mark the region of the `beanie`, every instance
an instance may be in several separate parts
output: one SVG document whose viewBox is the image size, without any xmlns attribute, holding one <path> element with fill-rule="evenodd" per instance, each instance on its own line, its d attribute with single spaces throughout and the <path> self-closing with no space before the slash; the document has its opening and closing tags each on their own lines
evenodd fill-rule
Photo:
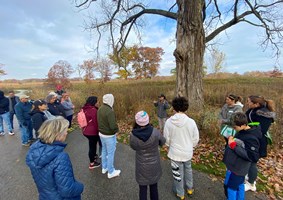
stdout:
<svg viewBox="0 0 283 200">
<path fill-rule="evenodd" d="M 138 111 L 140 112 L 136 113 L 135 118 L 136 123 L 140 126 L 147 126 L 145 125 L 149 124 L 149 118 L 148 114 L 144 111 Z"/>
</svg>

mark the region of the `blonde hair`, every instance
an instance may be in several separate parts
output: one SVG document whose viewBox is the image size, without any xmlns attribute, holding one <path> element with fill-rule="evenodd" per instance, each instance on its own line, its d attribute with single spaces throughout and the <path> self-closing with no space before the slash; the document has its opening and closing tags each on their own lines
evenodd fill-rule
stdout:
<svg viewBox="0 0 283 200">
<path fill-rule="evenodd" d="M 48 144 L 52 144 L 56 139 L 59 136 L 67 131 L 69 124 L 68 120 L 60 116 L 50 120 L 46 120 L 41 126 L 38 132 L 39 132 L 39 136 L 38 136 L 41 141 Z"/>
</svg>

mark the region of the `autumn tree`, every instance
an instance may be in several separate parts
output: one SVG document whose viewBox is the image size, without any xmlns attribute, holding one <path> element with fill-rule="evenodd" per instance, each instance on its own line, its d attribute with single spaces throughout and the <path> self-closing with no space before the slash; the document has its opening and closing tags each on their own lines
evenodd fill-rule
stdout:
<svg viewBox="0 0 283 200">
<path fill-rule="evenodd" d="M 64 60 L 60 60 L 54 64 L 50 69 L 48 73 L 46 82 L 51 85 L 55 86 L 59 84 L 60 84 L 65 88 L 71 87 L 70 86 L 70 81 L 69 79 L 72 73 L 73 73 L 73 69 L 71 65 L 66 61 Z"/>
<path fill-rule="evenodd" d="M 5 69 L 4 71 L 2 68 L 4 65 L 5 64 L 0 63 L 0 76 L 5 75 L 6 75 Z"/>
<path fill-rule="evenodd" d="M 141 36 L 139 30 L 142 24 L 141 21 L 145 15 L 160 15 L 176 21 L 176 48 L 174 54 L 176 61 L 176 95 L 188 97 L 191 109 L 201 110 L 203 105 L 203 84 L 202 80 L 203 74 L 203 61 L 205 48 L 207 43 L 211 43 L 218 35 L 233 26 L 241 23 L 245 23 L 262 29 L 265 34 L 261 43 L 264 48 L 268 47 L 272 45 L 278 53 L 283 40 L 282 32 L 283 28 L 282 18 L 282 0 L 266 0 L 260 1 L 240 0 L 219 1 L 221 0 L 197 0 L 193 1 L 189 0 L 180 0 L 172 1 L 172 5 L 166 8 L 163 6 L 152 8 L 148 7 L 149 3 L 141 0 L 115 0 L 111 1 L 93 0 L 75 0 L 77 7 L 90 9 L 94 7 L 96 16 L 90 16 L 90 24 L 87 28 L 96 30 L 98 34 L 98 46 L 101 39 L 105 38 L 111 45 L 114 53 L 119 54 L 129 37 L 130 33 L 137 33 L 139 38 Z M 89 6 L 94 3 L 96 6 Z M 164 4 L 155 4 L 159 6 Z M 109 34 L 105 34 L 106 30 Z"/>
<path fill-rule="evenodd" d="M 136 56 L 137 58 L 137 46 L 133 46 L 128 48 L 127 47 L 123 47 L 120 52 L 119 54 L 118 54 L 114 52 L 111 54 L 109 54 L 109 58 L 118 69 L 118 73 L 117 71 L 116 73 L 119 77 L 124 79 L 128 79 L 128 77 L 132 75 L 132 72 L 130 68 L 130 61 L 131 63 Z"/>
<path fill-rule="evenodd" d="M 89 82 L 95 78 L 94 71 L 95 73 L 97 63 L 93 60 L 91 59 L 89 60 L 85 60 L 83 63 L 83 64 L 78 65 L 80 70 L 81 69 L 84 73 L 84 81 L 87 83 L 91 83 Z"/>
<path fill-rule="evenodd" d="M 153 78 L 157 74 L 159 66 L 160 66 L 160 62 L 162 59 L 161 57 L 164 53 L 163 49 L 159 47 L 155 48 L 145 47 L 140 47 L 137 49 L 137 53 L 136 56 L 133 60 L 133 62 L 132 67 L 136 78 Z"/>
<path fill-rule="evenodd" d="M 96 61 L 96 65 L 95 67 L 96 71 L 100 74 L 101 81 L 102 83 L 106 82 L 110 80 L 112 75 L 112 69 L 111 64 L 112 64 L 110 60 L 106 58 L 100 58 L 102 59 L 98 59 L 97 63 Z"/>
</svg>

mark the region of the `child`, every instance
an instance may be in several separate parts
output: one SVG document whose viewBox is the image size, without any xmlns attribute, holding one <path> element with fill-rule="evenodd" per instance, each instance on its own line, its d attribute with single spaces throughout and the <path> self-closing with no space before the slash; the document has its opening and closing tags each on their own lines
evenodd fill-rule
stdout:
<svg viewBox="0 0 283 200">
<path fill-rule="evenodd" d="M 224 186 L 225 194 L 228 200 L 232 199 L 241 200 L 245 199 L 245 191 L 244 184 L 245 176 L 248 172 L 251 164 L 251 162 L 257 162 L 259 158 L 259 148 L 260 144 L 259 142 L 259 138 L 262 134 L 258 126 L 249 127 L 248 122 L 246 115 L 242 112 L 238 112 L 232 116 L 232 120 L 233 128 L 238 132 L 235 137 L 231 136 L 228 139 L 228 145 L 225 150 L 223 161 L 227 168 L 226 176 L 224 182 Z"/>
<path fill-rule="evenodd" d="M 188 109 L 189 105 L 187 99 L 183 97 L 176 97 L 172 102 L 173 109 L 176 113 L 166 121 L 164 129 L 164 135 L 166 139 L 166 146 L 169 146 L 168 156 L 171 160 L 171 165 L 174 182 L 173 189 L 176 195 L 180 199 L 185 199 L 184 185 L 186 188 L 186 192 L 190 197 L 193 193 L 193 176 L 192 172 L 191 161 L 193 154 L 193 148 L 198 144 L 199 138 L 199 132 L 196 124 L 194 120 L 188 117 L 185 113 Z"/>
<path fill-rule="evenodd" d="M 160 178 L 162 174 L 162 171 L 160 162 L 159 147 L 165 144 L 165 138 L 161 135 L 160 131 L 154 128 L 149 123 L 149 118 L 148 114 L 144 111 L 139 111 L 135 116 L 135 124 L 133 128 L 132 133 L 130 136 L 130 145 L 132 149 L 136 151 L 136 159 L 135 163 L 136 167 L 136 180 L 139 185 L 139 200 L 147 200 L 147 187 L 149 184 L 150 190 L 150 200 L 158 200 L 158 188 L 157 183 Z"/>
</svg>

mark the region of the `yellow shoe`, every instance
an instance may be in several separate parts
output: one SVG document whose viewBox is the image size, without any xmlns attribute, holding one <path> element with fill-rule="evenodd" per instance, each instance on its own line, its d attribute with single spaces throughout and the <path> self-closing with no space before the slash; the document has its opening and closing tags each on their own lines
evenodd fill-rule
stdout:
<svg viewBox="0 0 283 200">
<path fill-rule="evenodd" d="M 188 188 L 187 193 L 189 196 L 193 195 L 194 189 L 189 189 Z"/>
<path fill-rule="evenodd" d="M 184 196 L 180 196 L 177 194 L 176 193 L 177 198 L 181 200 L 185 200 L 185 197 Z"/>
</svg>

